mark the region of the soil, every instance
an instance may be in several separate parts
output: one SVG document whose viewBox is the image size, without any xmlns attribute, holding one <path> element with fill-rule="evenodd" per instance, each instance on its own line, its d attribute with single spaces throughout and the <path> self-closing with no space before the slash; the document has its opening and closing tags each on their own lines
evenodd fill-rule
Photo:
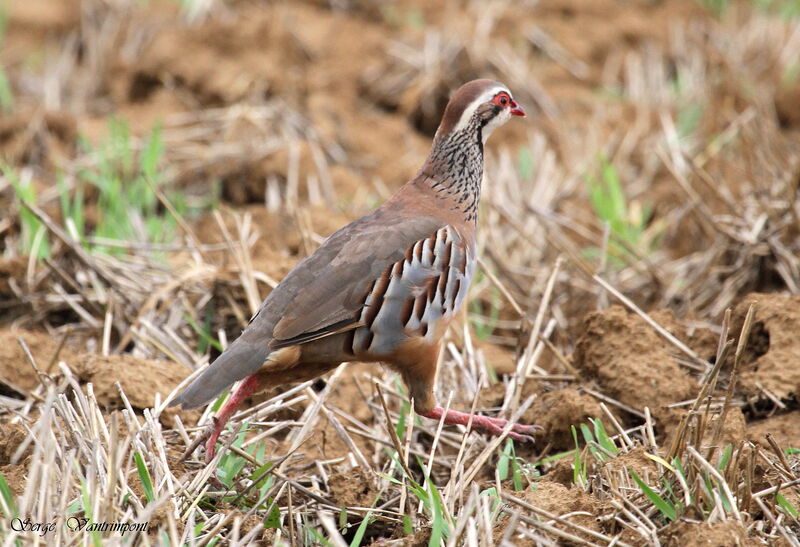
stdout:
<svg viewBox="0 0 800 547">
<path fill-rule="evenodd" d="M 597 499 L 578 487 L 566 487 L 561 484 L 547 481 L 543 481 L 538 483 L 535 489 L 524 492 L 523 499 L 534 506 L 559 516 L 570 514 L 567 519 L 576 524 L 597 532 L 604 532 L 595 517 L 599 513 L 601 504 Z M 576 533 L 573 529 L 561 524 L 553 524 L 557 527 L 571 533 Z M 579 536 L 586 540 L 590 540 L 591 536 L 578 532 Z"/>
<path fill-rule="evenodd" d="M 362 468 L 358 467 L 346 471 L 334 474 L 330 477 L 328 483 L 332 501 L 339 507 L 371 507 L 376 500 L 376 495 L 379 493 L 375 487 L 373 478 L 368 475 Z"/>
<path fill-rule="evenodd" d="M 750 303 L 755 303 L 756 309 L 752 328 L 742 360 L 739 381 L 741 387 L 747 394 L 764 398 L 763 389 L 768 390 L 778 398 L 783 400 L 790 399 L 800 400 L 800 369 L 797 365 L 800 361 L 800 339 L 797 335 L 800 330 L 800 296 L 752 293 L 743 298 L 734 311 L 731 329 L 733 333 L 741 332 Z"/>
<path fill-rule="evenodd" d="M 145 360 L 128 355 L 115 355 L 103 356 L 96 354 L 83 354 L 76 359 L 73 369 L 82 383 L 92 383 L 94 395 L 100 406 L 112 411 L 124 407 L 120 388 L 134 409 L 141 410 L 154 407 L 157 394 L 159 399 L 162 403 L 171 392 L 186 376 L 187 370 L 174 362 Z M 189 412 L 168 408 L 162 413 L 161 418 L 165 425 L 172 425 L 172 417 L 179 413 L 184 423 L 192 423 L 200 414 L 196 411 Z"/>
<path fill-rule="evenodd" d="M 544 393 L 540 395 L 523 415 L 521 419 L 522 423 L 535 423 L 543 428 L 543 432 L 537 435 L 537 440 L 550 445 L 555 452 L 567 450 L 574 448 L 574 440 L 571 434 L 571 426 L 577 427 L 581 424 L 588 424 L 589 417 L 603 420 L 608 431 L 612 431 L 611 426 L 595 398 L 574 388 L 564 388 Z"/>
<path fill-rule="evenodd" d="M 388 8 L 381 2 L 224 2 L 220 13 L 191 27 L 180 20 L 178 2 L 158 0 L 131 12 L 97 59 L 67 73 L 61 95 L 44 97 L 45 84 L 20 76 L 64 49 L 68 37 L 98 32 L 77 1 L 28 0 L 9 3 L 7 28 L 0 59 L 17 91 L 15 112 L 0 117 L 2 161 L 29 170 L 40 196 L 55 184 L 55 174 L 80 154 L 79 135 L 94 143 L 106 137 L 108 116 L 126 120 L 135 136 L 146 135 L 155 124 L 165 124 L 166 158 L 175 166 L 174 185 L 192 195 L 205 195 L 219 182 L 223 223 L 236 238 L 236 219 L 249 214 L 256 237 L 251 250 L 253 269 L 278 282 L 326 236 L 369 210 L 418 170 L 451 88 L 467 79 L 494 73 L 491 57 L 471 59 L 458 41 L 473 33 L 458 16 L 468 3 L 401 0 Z M 667 19 L 685 27 L 709 14 L 695 1 L 621 2 L 610 0 L 549 0 L 495 21 L 491 34 L 519 35 L 523 41 L 533 28 L 554 39 L 570 57 L 581 60 L 585 70 L 578 78 L 539 45 L 525 43 L 524 55 L 543 91 L 519 90 L 537 130 L 561 159 L 570 159 L 570 139 L 592 123 L 604 137 L 641 123 L 642 111 L 605 96 L 608 57 L 645 47 L 661 52 L 669 41 Z M 528 379 L 521 393 L 537 397 L 521 421 L 543 426 L 535 445 L 518 449 L 522 456 L 573 449 L 570 428 L 599 417 L 611 434 L 617 433 L 588 387 L 638 411 L 652 410 L 659 444 L 666 444 L 684 412 L 670 406 L 697 396 L 700 375 L 681 364 L 683 356 L 639 316 L 618 305 L 594 312 L 595 300 L 584 295 L 569 302 L 570 317 L 560 340 L 570 371 L 547 353 L 540 363 L 553 374 L 576 373 L 574 382 Z M 736 376 L 737 395 L 750 405 L 730 409 L 719 440 L 723 445 L 749 440 L 766 447 L 767 433 L 783 448 L 800 447 L 800 297 L 776 292 L 737 294 L 730 334 L 738 337 L 750 302 L 757 302 L 754 324 Z M 124 406 L 117 383 L 138 412 L 164 399 L 190 371 L 176 363 L 145 359 L 129 354 L 103 356 L 89 352 L 70 339 L 58 354 L 109 413 Z M 10 325 L 26 304 L 19 296 L 29 261 L 2 236 L 0 252 L 0 395 L 22 399 L 40 383 L 16 338 L 24 339 L 40 371 L 46 372 L 60 339 L 46 330 L 19 330 Z M 571 460 L 556 461 L 524 499 L 555 514 L 575 513 L 571 519 L 587 528 L 611 534 L 593 517 L 604 509 L 598 497 L 572 486 Z M 450 64 L 419 77 L 396 78 L 402 60 L 386 51 L 422 37 L 425 24 L 440 27 L 458 50 Z M 706 360 L 715 356 L 718 333 L 683 316 L 678 296 L 670 309 L 646 305 L 649 315 Z M 362 378 L 376 366 L 352 365 L 341 376 L 326 403 L 369 425 L 377 420 L 365 401 L 374 388 Z M 669 526 L 668 545 L 752 545 L 743 527 L 728 520 L 710 525 L 682 521 Z M 371 506 L 378 492 L 366 472 L 347 464 L 329 478 L 330 499 L 340 506 Z M 501 380 L 480 392 L 479 407 L 493 410 L 501 405 L 506 388 L 502 380 L 516 368 L 513 348 L 488 341 L 472 340 Z M 12 464 L 12 452 L 27 432 L 21 425 L 0 425 L 0 471 L 17 495 L 24 491 L 28 454 Z M 348 456 L 350 449 L 323 413 L 319 425 L 301 450 L 304 463 Z M 791 144 L 800 132 L 800 86 L 786 84 L 774 96 L 775 120 Z M 688 219 L 665 231 L 660 252 L 679 258 L 696 251 L 704 229 L 696 220 Z M 648 193 L 656 218 L 687 200 L 672 176 L 660 168 Z M 182 137 L 174 117 L 192 118 L 207 109 L 236 107 L 206 135 Z M 534 130 L 520 125 L 499 133 L 488 145 L 489 154 L 519 150 Z M 610 473 L 632 467 L 640 476 L 657 472 L 653 461 L 639 448 L 606 464 Z M 203 244 L 225 241 L 214 215 L 206 214 L 191 220 L 191 230 Z M 283 201 L 271 209 L 264 206 L 272 183 L 282 192 L 295 174 L 299 182 L 297 210 Z M 220 268 L 220 283 L 236 279 L 236 265 L 229 253 L 219 251 L 204 257 Z M 370 464 L 377 460 L 385 447 L 355 434 L 352 439 Z M 166 409 L 160 419 L 168 428 L 177 412 L 184 424 L 195 424 L 200 413 Z M 641 425 L 641 418 L 609 402 L 611 412 L 626 428 Z M 314 199 L 308 180 L 330 185 L 333 194 Z M 588 209 L 584 200 L 563 206 L 578 219 Z M 11 191 L 0 191 L 0 211 L 12 210 Z M 277 135 L 282 142 L 266 152 L 254 145 Z M 266 103 L 278 113 L 263 119 L 252 113 Z M 301 408 L 282 409 L 279 419 L 299 419 Z M 748 284 L 747 291 L 775 287 L 773 279 Z M 738 109 L 738 90 L 717 108 Z M 427 542 L 429 530 L 420 528 L 408 543 Z M 233 156 L 211 154 L 216 147 L 245 150 Z M 643 172 L 648 161 L 645 149 L 633 153 Z M 655 301 L 646 286 L 637 297 L 644 304 Z M 554 102 L 560 122 L 555 124 L 546 99 Z M 287 447 L 280 437 L 273 440 L 276 455 Z M 260 297 L 268 295 L 269 283 L 259 284 Z M 223 324 L 233 336 L 242 325 Z M 728 381 L 733 358 L 722 369 Z M 330 9 L 329 4 L 348 4 L 348 9 Z M 597 118 L 596 103 L 603 102 L 603 115 Z M 721 316 L 703 318 L 718 326 Z M 263 393 L 247 402 L 256 403 L 269 395 Z M 168 448 L 175 461 L 180 450 Z M 711 159 L 707 170 L 720 167 Z"/>
<path fill-rule="evenodd" d="M 653 330 L 641 317 L 619 306 L 613 306 L 606 310 L 589 314 L 583 321 L 583 334 L 577 344 L 574 356 L 574 365 L 588 377 L 593 378 L 605 393 L 640 412 L 649 407 L 656 416 L 662 415 L 666 405 L 692 398 L 697 390 L 697 380 L 678 363 L 668 342 Z M 686 338 L 678 331 L 671 334 Z"/>
<path fill-rule="evenodd" d="M 371 424 L 375 419 L 364 398 L 370 396 L 374 388 L 364 380 L 364 373 L 369 372 L 374 374 L 381 372 L 375 369 L 380 365 L 356 364 L 348 365 L 341 375 L 337 383 L 328 397 L 327 404 L 334 406 L 362 423 Z M 309 461 L 333 459 L 351 451 L 346 441 L 341 438 L 331 421 L 320 413 L 318 428 L 313 436 L 304 444 L 301 450 Z M 351 438 L 368 463 L 371 462 L 375 451 L 381 449 L 376 444 L 357 434 L 351 434 Z M 347 471 L 349 474 L 361 472 L 356 467 Z M 338 418 L 342 425 L 348 425 L 342 418 Z M 290 448 L 287 443 L 284 449 Z"/>
<path fill-rule="evenodd" d="M 23 452 L 17 455 L 16 462 L 14 457 L 20 445 L 29 434 L 21 424 L 0 424 L 0 437 L 3 441 L 0 445 L 0 473 L 4 476 L 12 491 L 17 495 L 21 495 L 24 491 L 26 483 L 27 472 L 29 465 L 29 457 L 32 451 L 32 444 Z"/>
<path fill-rule="evenodd" d="M 68 344 L 59 351 L 58 360 L 65 362 L 82 384 L 92 382 L 95 396 L 99 404 L 110 411 L 123 408 L 122 398 L 116 386 L 118 381 L 133 408 L 141 410 L 154 407 L 156 394 L 160 394 L 161 402 L 186 376 L 187 370 L 179 364 L 162 361 L 143 360 L 130 355 L 118 355 L 102 356 L 94 353 L 82 354 Z M 0 393 L 16 396 L 30 392 L 39 384 L 39 378 L 27 359 L 18 339 L 24 340 L 36 362 L 40 372 L 47 373 L 47 366 L 58 348 L 60 340 L 46 333 L 24 330 L 0 329 Z M 162 417 L 166 425 L 172 425 L 172 418 L 177 412 L 186 423 L 190 423 L 200 415 L 196 412 L 177 411 L 171 408 L 165 410 Z M 60 373 L 55 365 L 49 372 L 58 377 Z"/>
<path fill-rule="evenodd" d="M 730 408 L 726 416 L 725 422 L 719 435 L 719 439 L 716 443 L 717 446 L 723 447 L 729 444 L 735 445 L 745 438 L 750 438 L 746 433 L 746 417 L 740 409 L 736 408 Z M 708 423 L 704 432 L 703 445 L 708 446 L 714 444 L 714 436 L 718 427 L 719 416 L 714 416 Z"/>
<path fill-rule="evenodd" d="M 12 283 L 16 282 L 17 286 L 21 286 L 21 281 L 24 277 L 26 269 L 27 263 L 26 257 L 22 256 L 0 259 L 0 301 L 13 301 L 15 296 L 14 292 L 12 288 Z"/>
<path fill-rule="evenodd" d="M 22 339 L 30 350 L 40 372 L 46 373 L 48 366 L 58 349 L 60 340 L 45 332 L 16 329 L 0 329 L 0 391 L 7 389 L 22 393 L 31 392 L 39 383 L 39 378 L 30 364 L 22 347 L 17 340 Z M 74 362 L 77 353 L 66 344 L 58 354 L 58 360 L 70 363 Z M 58 368 L 54 366 L 50 372 L 58 372 Z"/>
<path fill-rule="evenodd" d="M 781 448 L 796 448 L 800 447 L 800 410 L 795 410 L 786 413 L 773 416 L 765 419 L 753 421 L 747 424 L 746 433 L 747 439 L 753 442 L 758 443 L 765 447 L 769 446 L 765 436 L 770 433 Z"/>
<path fill-rule="evenodd" d="M 730 520 L 713 524 L 703 523 L 677 522 L 669 528 L 667 545 L 674 547 L 747 547 L 761 545 L 761 543 L 747 535 L 747 531 L 742 524 Z"/>
<path fill-rule="evenodd" d="M 309 209 L 308 217 L 306 238 L 298 217 L 283 211 L 267 211 L 263 206 L 249 205 L 238 210 L 237 214 L 251 215 L 253 231 L 259 236 L 252 248 L 253 268 L 277 281 L 283 278 L 299 261 L 316 248 L 316 243 L 308 240 L 308 236 L 315 234 L 323 238 L 328 236 L 351 219 L 321 206 Z M 220 243 L 226 241 L 215 219 L 211 214 L 198 219 L 194 227 L 194 232 L 202 243 Z M 223 267 L 230 267 L 234 266 L 230 253 L 220 251 L 208 253 L 206 259 Z M 237 233 L 235 220 L 232 215 L 224 215 L 223 219 L 226 227 L 235 239 Z"/>
</svg>

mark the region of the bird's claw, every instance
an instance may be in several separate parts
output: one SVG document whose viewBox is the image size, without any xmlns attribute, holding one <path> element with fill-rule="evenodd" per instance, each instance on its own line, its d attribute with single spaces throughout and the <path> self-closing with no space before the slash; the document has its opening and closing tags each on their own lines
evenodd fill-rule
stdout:
<svg viewBox="0 0 800 547">
<path fill-rule="evenodd" d="M 480 417 L 483 419 L 473 421 L 473 428 L 482 430 L 497 436 L 502 435 L 503 431 L 509 422 L 508 420 L 502 418 Z M 515 423 L 508 434 L 508 437 L 523 442 L 535 442 L 535 438 L 531 435 L 544 430 L 541 426 Z"/>
</svg>

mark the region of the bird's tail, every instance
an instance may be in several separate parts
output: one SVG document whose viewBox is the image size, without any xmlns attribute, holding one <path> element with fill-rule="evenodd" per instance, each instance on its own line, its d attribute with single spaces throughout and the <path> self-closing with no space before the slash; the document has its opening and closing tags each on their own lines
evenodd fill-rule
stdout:
<svg viewBox="0 0 800 547">
<path fill-rule="evenodd" d="M 271 353 L 266 345 L 258 345 L 243 341 L 240 339 L 235 342 L 224 352 L 201 374 L 177 396 L 170 402 L 169 406 L 181 405 L 183 409 L 191 409 L 199 407 L 209 402 L 237 381 L 255 373 L 277 352 Z"/>
</svg>

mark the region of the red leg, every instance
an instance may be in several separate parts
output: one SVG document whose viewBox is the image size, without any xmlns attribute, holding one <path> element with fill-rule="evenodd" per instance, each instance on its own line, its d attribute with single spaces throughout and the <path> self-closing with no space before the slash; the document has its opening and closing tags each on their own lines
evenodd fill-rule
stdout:
<svg viewBox="0 0 800 547">
<path fill-rule="evenodd" d="M 210 434 L 206 442 L 206 459 L 209 463 L 213 458 L 217 441 L 219 436 L 224 429 L 227 422 L 244 400 L 257 391 L 259 382 L 257 375 L 251 375 L 243 382 L 217 415 L 213 420 L 213 424 L 210 430 Z"/>
<path fill-rule="evenodd" d="M 446 413 L 442 407 L 436 407 L 421 416 L 439 421 L 444 414 L 444 423 L 452 425 L 467 425 L 471 416 L 472 420 L 471 429 L 484 431 L 496 435 L 500 435 L 507 424 L 508 420 L 477 415 L 471 415 L 467 413 L 449 409 Z M 533 442 L 534 438 L 529 435 L 541 429 L 541 426 L 533 425 L 514 424 L 508 436 L 516 440 Z"/>
</svg>

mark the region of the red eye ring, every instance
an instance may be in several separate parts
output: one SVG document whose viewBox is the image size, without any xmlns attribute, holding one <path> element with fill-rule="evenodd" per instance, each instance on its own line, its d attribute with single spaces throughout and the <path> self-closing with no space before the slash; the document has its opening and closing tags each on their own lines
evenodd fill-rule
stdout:
<svg viewBox="0 0 800 547">
<path fill-rule="evenodd" d="M 508 94 L 504 92 L 500 92 L 493 98 L 492 102 L 495 104 L 504 108 L 508 106 L 513 103 L 513 101 Z"/>
<path fill-rule="evenodd" d="M 524 109 L 512 98 L 508 92 L 504 91 L 500 91 L 489 101 L 501 109 L 507 109 L 511 116 L 516 116 L 525 117 Z"/>
</svg>

